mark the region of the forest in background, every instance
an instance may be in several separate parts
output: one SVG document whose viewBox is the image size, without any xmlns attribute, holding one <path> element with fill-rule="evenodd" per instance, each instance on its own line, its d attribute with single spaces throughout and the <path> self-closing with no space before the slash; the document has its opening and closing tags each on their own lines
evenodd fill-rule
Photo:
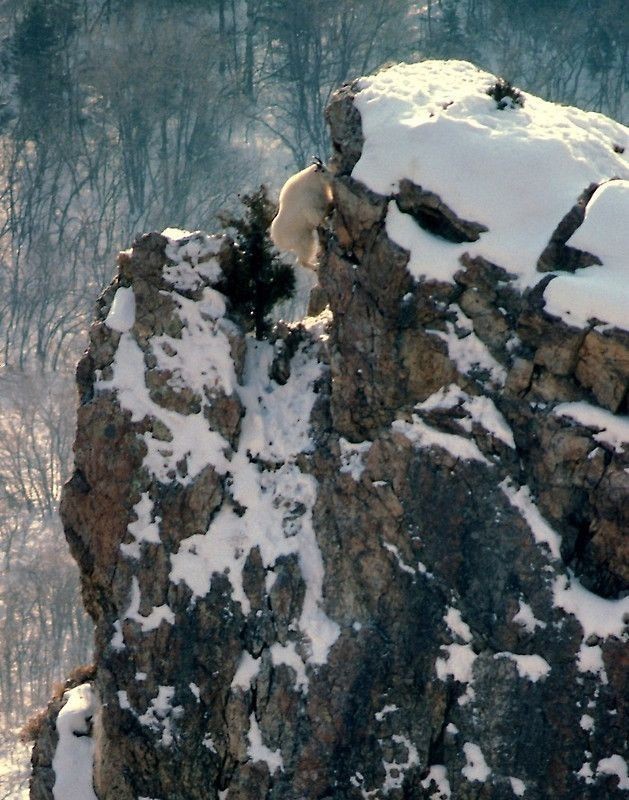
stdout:
<svg viewBox="0 0 629 800">
<path fill-rule="evenodd" d="M 219 210 L 238 211 L 238 196 L 266 182 L 274 195 L 287 175 L 306 165 L 314 154 L 327 159 L 330 149 L 322 112 L 332 91 L 344 81 L 371 72 L 383 64 L 427 58 L 465 58 L 544 98 L 602 112 L 627 122 L 629 21 L 624 0 L 424 0 L 136 0 L 0 0 L 0 246 L 0 721 L 5 738 L 45 701 L 54 682 L 91 655 L 91 625 L 80 604 L 77 574 L 66 547 L 57 513 L 60 489 L 71 468 L 75 404 L 73 367 L 83 348 L 94 299 L 111 278 L 116 253 L 141 232 L 173 226 L 216 231 Z M 0 798 L 18 797 L 17 778 L 0 769 Z"/>
</svg>

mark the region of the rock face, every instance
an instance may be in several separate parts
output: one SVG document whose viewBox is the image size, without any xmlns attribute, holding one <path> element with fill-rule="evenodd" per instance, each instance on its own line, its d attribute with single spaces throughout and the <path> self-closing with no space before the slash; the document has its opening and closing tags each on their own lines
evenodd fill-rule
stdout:
<svg viewBox="0 0 629 800">
<path fill-rule="evenodd" d="M 85 604 L 96 624 L 93 788 L 98 800 L 260 800 L 349 800 L 353 798 L 596 800 L 620 797 L 629 786 L 623 752 L 626 729 L 627 650 L 620 637 L 627 616 L 629 503 L 628 332 L 615 325 L 571 326 L 545 309 L 549 262 L 569 238 L 556 233 L 539 252 L 538 282 L 523 289 L 507 268 L 471 252 L 461 254 L 453 281 L 412 277 L 408 253 L 389 237 L 388 209 L 391 202 L 434 236 L 461 247 L 483 238 L 487 222 L 458 215 L 435 188 L 405 180 L 389 197 L 375 192 L 351 175 L 365 143 L 353 85 L 343 88 L 330 103 L 334 209 L 321 232 L 320 291 L 330 309 L 299 324 L 278 326 L 272 342 L 256 342 L 243 332 L 217 288 L 229 261 L 230 240 L 203 236 L 145 235 L 120 257 L 118 276 L 100 298 L 88 349 L 77 370 L 80 398 L 75 472 L 64 491 L 62 511 L 68 541 L 81 569 Z M 52 782 L 39 774 L 55 745 L 49 722 L 34 765 L 31 800 L 52 800 Z M 560 231 L 561 218 L 549 221 L 549 231 Z M 572 214 L 575 230 L 585 214 Z"/>
</svg>

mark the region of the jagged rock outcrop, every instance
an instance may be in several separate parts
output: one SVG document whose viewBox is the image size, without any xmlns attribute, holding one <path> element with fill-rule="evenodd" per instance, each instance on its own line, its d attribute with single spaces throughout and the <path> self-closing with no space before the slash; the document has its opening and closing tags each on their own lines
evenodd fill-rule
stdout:
<svg viewBox="0 0 629 800">
<path fill-rule="evenodd" d="M 318 300 L 324 297 L 330 309 L 299 324 L 278 326 L 272 342 L 256 342 L 245 334 L 217 287 L 229 262 L 229 240 L 201 235 L 145 235 L 119 258 L 119 274 L 100 298 L 89 346 L 77 372 L 80 395 L 75 474 L 65 488 L 62 511 L 67 537 L 81 570 L 85 603 L 96 624 L 96 675 L 91 685 L 99 707 L 93 715 L 94 789 L 99 800 L 119 800 L 429 798 L 599 799 L 621 797 L 629 786 L 623 754 L 628 691 L 623 626 L 629 613 L 627 539 L 629 507 L 628 332 L 599 319 L 576 325 L 549 311 L 548 281 L 561 279 L 562 264 L 546 275 L 552 248 L 560 252 L 570 237 L 555 235 L 565 214 L 547 221 L 549 235 L 532 262 L 532 279 L 524 286 L 510 264 L 494 263 L 479 247 L 494 228 L 481 207 L 476 219 L 412 174 L 385 195 L 357 177 L 356 165 L 375 134 L 362 128 L 355 83 L 333 97 L 328 113 L 334 145 L 333 212 L 323 228 Z M 398 214 L 454 256 L 451 280 L 413 272 L 414 251 L 396 244 Z M 31 799 L 51 800 L 50 782 L 40 781 L 36 764 Z M 489 79 L 464 67 L 461 80 L 484 93 Z M 457 112 L 440 89 L 431 114 Z M 523 109 L 491 110 L 495 127 Z"/>
</svg>

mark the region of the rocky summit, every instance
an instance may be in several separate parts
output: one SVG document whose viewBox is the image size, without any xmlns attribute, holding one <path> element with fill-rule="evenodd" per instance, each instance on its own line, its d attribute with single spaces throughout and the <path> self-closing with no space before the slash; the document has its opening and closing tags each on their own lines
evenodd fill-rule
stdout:
<svg viewBox="0 0 629 800">
<path fill-rule="evenodd" d="M 77 367 L 79 404 L 74 473 L 65 488 L 61 510 L 68 542 L 81 570 L 84 603 L 95 623 L 95 669 L 71 680 L 50 707 L 34 751 L 31 800 L 399 800 L 601 799 L 623 797 L 629 783 L 625 758 L 627 667 L 629 483 L 629 321 L 626 129 L 602 116 L 547 104 L 461 61 L 396 66 L 338 89 L 326 110 L 334 151 L 328 166 L 333 208 L 320 230 L 319 286 L 312 292 L 309 317 L 276 326 L 269 340 L 256 341 L 219 289 L 233 262 L 230 237 L 171 231 L 143 236 L 118 257 L 118 274 L 99 299 L 86 353 Z"/>
</svg>

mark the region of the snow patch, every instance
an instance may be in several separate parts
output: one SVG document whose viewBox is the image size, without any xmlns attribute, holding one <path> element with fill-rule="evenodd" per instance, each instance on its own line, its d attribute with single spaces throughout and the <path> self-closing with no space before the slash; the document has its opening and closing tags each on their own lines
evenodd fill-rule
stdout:
<svg viewBox="0 0 629 800">
<path fill-rule="evenodd" d="M 417 749 L 409 739 L 402 735 L 393 735 L 391 738 L 394 743 L 401 745 L 406 749 L 406 761 L 402 762 L 395 761 L 389 762 L 383 759 L 382 763 L 385 771 L 385 780 L 380 791 L 385 795 L 394 790 L 402 787 L 405 777 L 406 772 L 420 763 Z M 379 740 L 382 745 L 384 740 Z"/>
<path fill-rule="evenodd" d="M 519 599 L 519 611 L 513 616 L 512 621 L 521 626 L 529 633 L 534 633 L 537 626 L 544 630 L 547 626 L 546 623 L 536 618 L 530 605 Z"/>
<path fill-rule="evenodd" d="M 592 266 L 569 275 L 561 274 L 549 283 L 544 292 L 546 312 L 560 317 L 569 324 L 586 327 L 591 318 L 599 320 L 607 327 L 629 328 L 629 291 L 627 278 L 629 274 L 629 180 L 614 180 L 605 183 L 595 191 L 586 208 L 584 221 L 568 241 L 567 245 L 599 256 L 603 266 Z"/>
<path fill-rule="evenodd" d="M 129 606 L 123 618 L 132 620 L 139 623 L 143 632 L 146 633 L 157 629 L 163 620 L 172 625 L 175 621 L 175 615 L 168 605 L 164 604 L 158 607 L 153 607 L 150 613 L 146 616 L 142 615 L 139 610 L 141 601 L 138 577 L 132 576 L 131 598 Z"/>
<path fill-rule="evenodd" d="M 284 767 L 282 755 L 279 749 L 272 751 L 263 743 L 261 731 L 257 720 L 254 713 L 249 716 L 250 726 L 247 737 L 249 742 L 247 750 L 247 754 L 252 761 L 257 762 L 261 761 L 267 764 L 271 775 L 278 770 L 283 771 Z"/>
<path fill-rule="evenodd" d="M 386 704 L 380 711 L 375 713 L 374 716 L 377 721 L 380 722 L 389 714 L 393 713 L 399 710 L 398 706 L 394 704 Z"/>
<path fill-rule="evenodd" d="M 629 418 L 625 416 L 617 416 L 606 410 L 592 405 L 584 401 L 558 404 L 554 409 L 553 413 L 557 416 L 567 417 L 586 427 L 598 429 L 596 434 L 592 438 L 599 443 L 611 446 L 619 454 L 629 443 Z"/>
<path fill-rule="evenodd" d="M 444 619 L 451 633 L 461 638 L 463 642 L 468 643 L 472 642 L 472 632 L 468 625 L 463 621 L 461 613 L 459 610 L 453 607 L 449 606 Z"/>
<path fill-rule="evenodd" d="M 147 542 L 153 544 L 160 544 L 159 525 L 162 519 L 156 515 L 154 521 L 152 517 L 154 505 L 147 492 L 141 494 L 141 499 L 134 505 L 133 510 L 137 517 L 136 521 L 130 522 L 127 527 L 128 532 L 133 536 L 134 541 L 130 543 L 121 543 L 120 548 L 123 553 L 127 556 L 139 559 L 141 554 L 141 550 L 140 546 L 141 542 Z"/>
<path fill-rule="evenodd" d="M 295 642 L 291 641 L 284 645 L 276 642 L 271 646 L 270 651 L 273 665 L 277 666 L 281 664 L 289 666 L 295 673 L 295 682 L 294 686 L 295 690 L 307 693 L 309 684 L 305 669 L 305 665 L 297 651 Z"/>
<path fill-rule="evenodd" d="M 253 682 L 258 674 L 260 666 L 260 658 L 254 658 L 246 649 L 242 654 L 238 666 L 231 683 L 230 687 L 232 690 L 236 689 L 240 689 L 247 692 L 252 686 Z"/>
<path fill-rule="evenodd" d="M 529 488 L 525 485 L 515 490 L 509 478 L 498 484 L 512 506 L 518 510 L 529 526 L 535 540 L 539 544 L 546 544 L 553 558 L 560 559 L 561 538 L 544 519 L 532 499 Z"/>
<path fill-rule="evenodd" d="M 57 716 L 56 727 L 59 739 L 53 757 L 52 766 L 55 776 L 53 791 L 54 800 L 97 800 L 93 787 L 92 780 L 94 749 L 94 742 L 90 735 L 90 722 L 96 710 L 96 698 L 89 683 L 86 683 L 64 692 L 65 703 Z"/>
<path fill-rule="evenodd" d="M 462 768 L 461 772 L 468 781 L 472 782 L 474 781 L 485 782 L 491 773 L 483 754 L 479 746 L 473 743 L 468 742 L 463 745 L 463 749 L 466 759 L 466 766 Z"/>
<path fill-rule="evenodd" d="M 451 796 L 451 789 L 447 774 L 447 768 L 443 765 L 432 765 L 429 770 L 427 776 L 421 782 L 422 788 L 429 789 L 433 782 L 436 786 L 436 790 L 430 796 L 430 800 L 450 800 Z"/>
<path fill-rule="evenodd" d="M 534 682 L 545 679 L 549 674 L 551 667 L 545 659 L 538 655 L 534 654 L 530 655 L 517 654 L 510 652 L 505 651 L 494 654 L 494 659 L 507 658 L 515 663 L 519 676 Z"/>
<path fill-rule="evenodd" d="M 349 474 L 358 483 L 365 469 L 364 458 L 371 448 L 372 442 L 368 441 L 357 443 L 351 443 L 340 436 L 339 441 L 341 456 L 341 464 L 340 473 Z"/>
<path fill-rule="evenodd" d="M 513 792 L 516 797 L 523 797 L 525 793 L 526 788 L 526 784 L 520 779 L 514 777 L 510 777 L 509 779 L 511 786 Z"/>
<path fill-rule="evenodd" d="M 112 649 L 119 652 L 125 648 L 124 639 L 121 622 L 119 619 L 114 621 L 113 625 L 114 629 L 114 633 L 110 641 L 110 645 Z"/>
<path fill-rule="evenodd" d="M 498 410 L 492 400 L 486 396 L 472 396 L 466 393 L 455 384 L 451 384 L 439 390 L 422 402 L 415 406 L 416 411 L 431 411 L 437 409 L 452 409 L 458 406 L 468 412 L 470 418 L 493 436 L 511 448 L 515 448 L 515 444 L 511 430 L 503 416 Z M 471 424 L 468 428 L 465 424 L 469 420 L 462 419 L 456 421 L 471 432 Z"/>
<path fill-rule="evenodd" d="M 474 332 L 472 322 L 457 305 L 452 305 L 448 308 L 455 313 L 457 317 L 456 325 L 449 321 L 446 322 L 446 332 L 435 330 L 428 331 L 443 340 L 447 344 L 449 358 L 455 363 L 459 372 L 464 375 L 480 372 L 487 373 L 490 383 L 496 388 L 500 388 L 505 384 L 507 371 L 491 354 L 487 347 Z"/>
<path fill-rule="evenodd" d="M 459 259 L 468 249 L 468 243 L 458 244 L 447 241 L 426 231 L 420 227 L 411 215 L 401 211 L 393 199 L 388 205 L 385 223 L 388 237 L 401 247 L 409 252 L 408 270 L 416 280 L 430 279 L 445 282 L 452 282 L 455 274 L 462 268 Z"/>
<path fill-rule="evenodd" d="M 105 320 L 105 324 L 113 330 L 123 333 L 129 331 L 133 326 L 135 322 L 136 304 L 134 290 L 130 287 L 119 287 L 116 291 L 111 307 Z"/>
<path fill-rule="evenodd" d="M 141 715 L 137 715 L 138 722 L 160 735 L 160 743 L 165 747 L 169 747 L 174 743 L 175 727 L 175 722 L 184 714 L 183 706 L 172 706 L 175 690 L 174 686 L 163 686 L 159 685 L 157 696 L 151 700 L 146 712 Z"/>
<path fill-rule="evenodd" d="M 443 681 L 447 680 L 448 676 L 452 676 L 455 680 L 461 683 L 470 683 L 473 679 L 473 666 L 477 657 L 470 644 L 461 645 L 455 643 L 450 645 L 442 645 L 441 649 L 448 655 L 447 659 L 439 658 L 436 660 L 435 665 L 438 678 Z"/>
<path fill-rule="evenodd" d="M 383 546 L 385 549 L 393 554 L 398 564 L 400 570 L 409 574 L 414 575 L 416 574 L 416 570 L 405 563 L 400 555 L 399 550 L 396 546 L 386 541 L 383 541 Z"/>
<path fill-rule="evenodd" d="M 629 790 L 629 779 L 627 763 L 621 755 L 614 754 L 606 758 L 599 760 L 596 769 L 596 775 L 615 775 L 618 779 L 618 788 L 622 790 Z"/>
<path fill-rule="evenodd" d="M 575 616 L 583 629 L 583 636 L 586 640 L 591 636 L 597 636 L 603 638 L 610 636 L 621 638 L 625 624 L 623 619 L 629 612 L 629 597 L 616 600 L 603 598 L 587 590 L 575 576 L 569 572 L 568 576 L 559 576 L 555 578 L 553 586 L 554 605 Z"/>
<path fill-rule="evenodd" d="M 586 761 L 582 765 L 579 770 L 575 772 L 576 777 L 582 780 L 589 785 L 594 783 L 593 774 L 594 776 L 590 763 Z"/>
<path fill-rule="evenodd" d="M 589 646 L 584 641 L 580 647 L 577 657 L 577 669 L 581 672 L 587 673 L 587 672 L 595 674 L 603 684 L 607 684 L 608 680 L 603 659 L 602 649 L 599 645 Z"/>
<path fill-rule="evenodd" d="M 413 414 L 411 423 L 401 420 L 395 420 L 392 424 L 392 429 L 403 435 L 416 446 L 420 448 L 437 447 L 446 451 L 457 459 L 472 461 L 478 461 L 487 465 L 491 465 L 487 458 L 482 454 L 475 442 L 458 435 L 442 432 L 428 425 L 417 415 Z"/>
</svg>

